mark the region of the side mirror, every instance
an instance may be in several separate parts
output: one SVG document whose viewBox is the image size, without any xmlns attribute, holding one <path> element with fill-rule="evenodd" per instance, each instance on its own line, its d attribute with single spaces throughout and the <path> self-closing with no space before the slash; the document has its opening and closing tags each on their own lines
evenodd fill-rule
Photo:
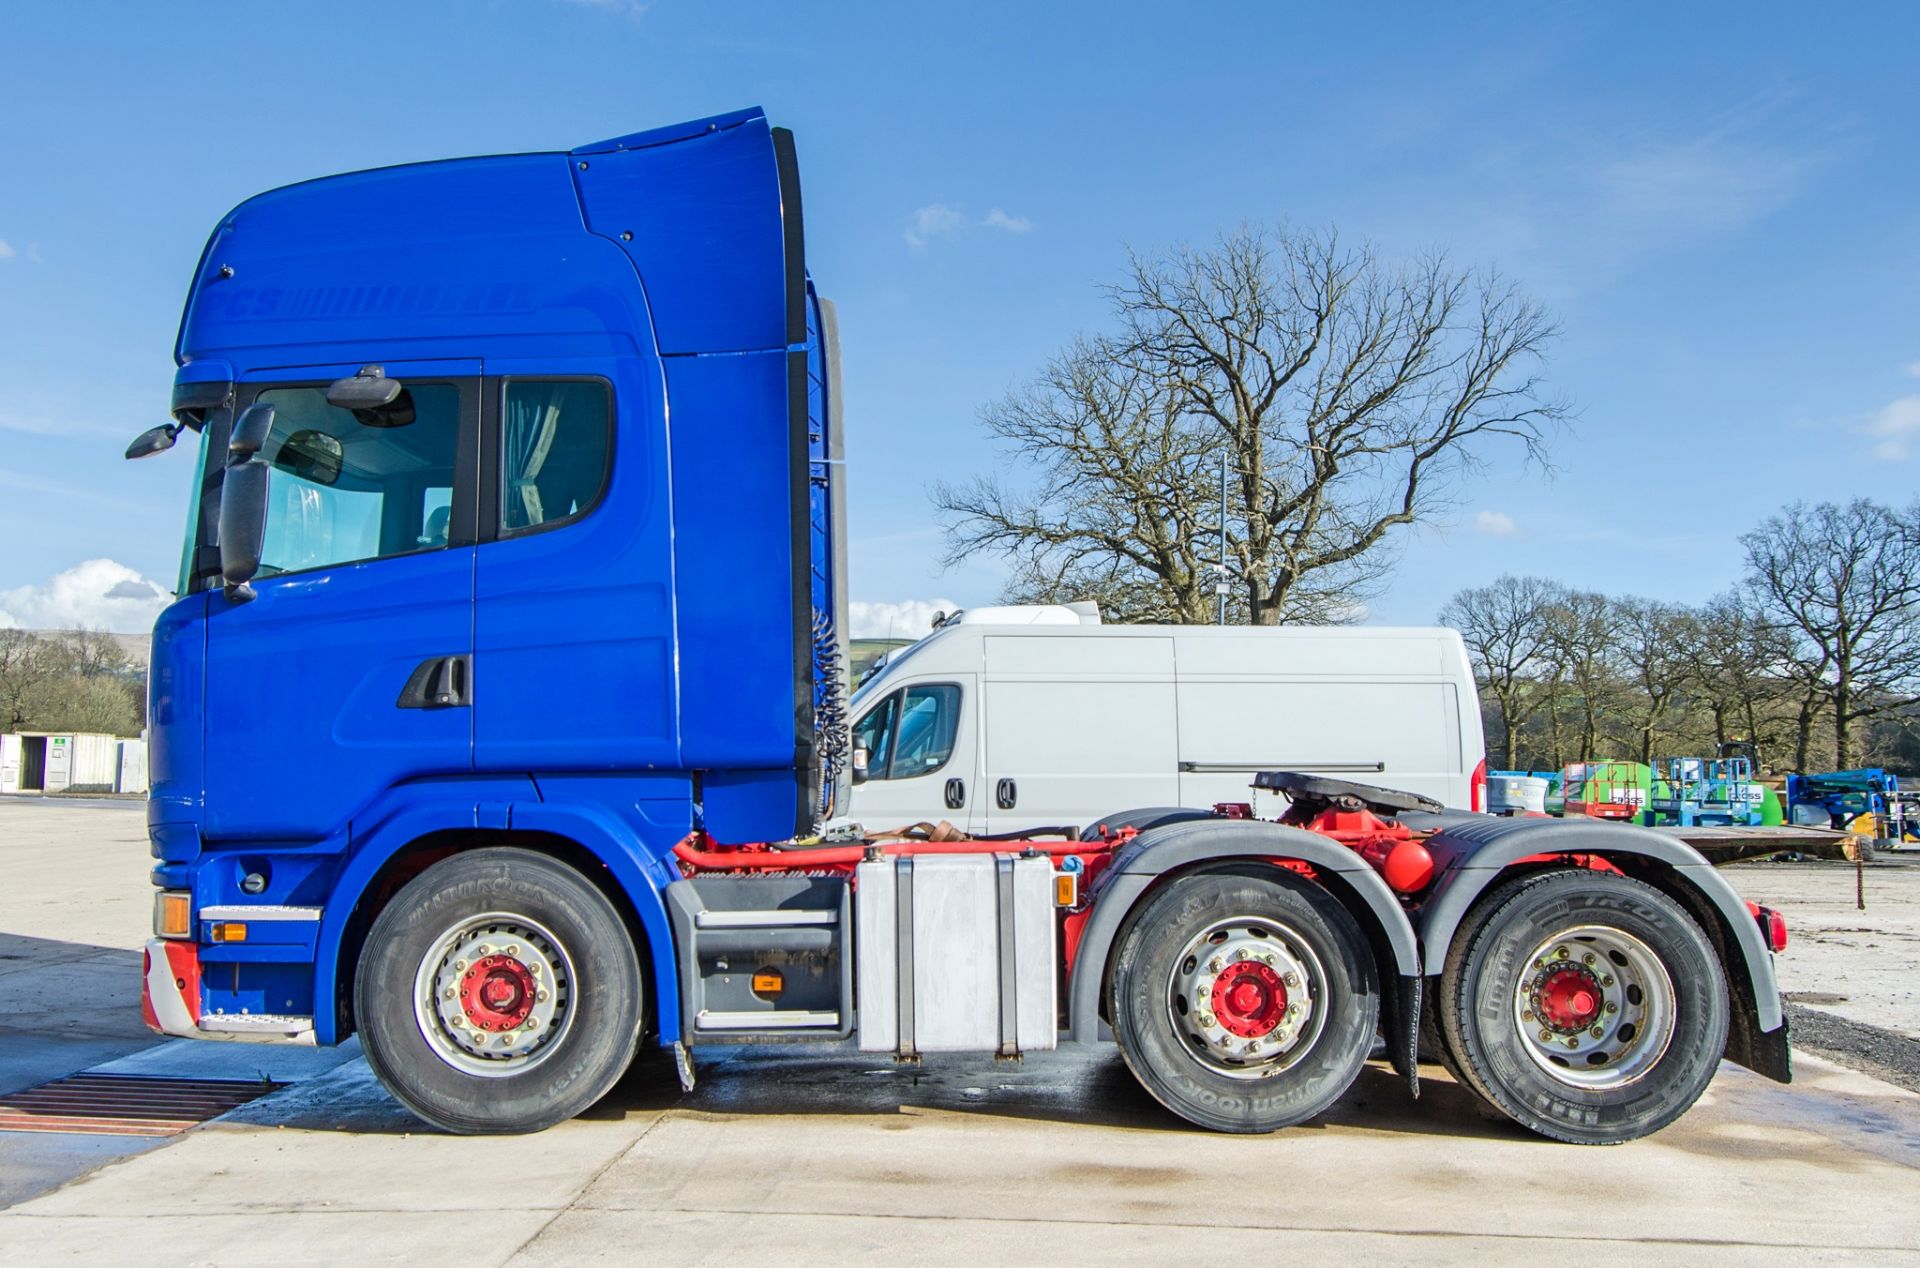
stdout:
<svg viewBox="0 0 1920 1268">
<path fill-rule="evenodd" d="M 353 411 L 382 409 L 394 403 L 403 389 L 401 381 L 385 378 L 383 366 L 369 364 L 352 376 L 334 381 L 325 392 L 328 405 Z"/>
<path fill-rule="evenodd" d="M 271 468 L 265 462 L 249 458 L 228 466 L 223 477 L 218 525 L 221 572 L 228 599 L 245 602 L 255 594 L 249 584 L 260 566 L 267 513 Z"/>
<path fill-rule="evenodd" d="M 128 461 L 143 458 L 168 450 L 174 445 L 179 425 L 159 425 L 141 433 L 127 448 L 124 456 Z"/>
<path fill-rule="evenodd" d="M 852 753 L 852 782 L 856 784 L 863 783 L 868 779 L 869 763 L 869 755 L 868 750 L 862 747 L 855 747 Z"/>
<path fill-rule="evenodd" d="M 272 405 L 254 404 L 244 411 L 233 427 L 228 448 L 228 465 L 231 467 L 250 458 L 261 450 L 270 436 L 275 418 L 275 409 Z"/>
<path fill-rule="evenodd" d="M 334 381 L 327 389 L 326 398 L 329 405 L 350 411 L 362 425 L 381 428 L 404 426 L 413 423 L 416 417 L 412 399 L 401 381 L 387 378 L 381 365 L 368 365 L 352 376 Z"/>
</svg>

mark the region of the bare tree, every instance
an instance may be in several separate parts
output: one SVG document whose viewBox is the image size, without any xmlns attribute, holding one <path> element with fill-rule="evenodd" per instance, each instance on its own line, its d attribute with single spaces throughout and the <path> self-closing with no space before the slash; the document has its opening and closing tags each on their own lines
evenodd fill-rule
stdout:
<svg viewBox="0 0 1920 1268">
<path fill-rule="evenodd" d="M 1496 714 L 1501 769 L 1514 769 L 1518 732 L 1547 699 L 1549 690 L 1541 681 L 1543 656 L 1550 651 L 1549 611 L 1564 599 L 1564 591 L 1554 582 L 1539 578 L 1504 575 L 1491 585 L 1458 591 L 1438 615 L 1441 623 L 1457 630 L 1465 643 L 1482 696 L 1491 698 Z"/>
<path fill-rule="evenodd" d="M 1835 734 L 1834 758 L 1838 769 L 1853 765 L 1853 724 L 1898 710 L 1912 702 L 1920 685 L 1920 502 L 1903 514 L 1862 498 L 1845 505 L 1795 503 L 1739 539 L 1747 551 L 1750 584 L 1796 635 L 1797 648 L 1789 665 L 1805 692 L 1799 727 L 1801 769 L 1806 769 L 1814 700 L 1830 715 Z"/>
<path fill-rule="evenodd" d="M 1575 760 L 1597 758 L 1604 719 L 1620 693 L 1621 683 L 1616 658 L 1621 619 L 1617 604 L 1607 596 L 1592 592 L 1570 592 L 1550 607 L 1548 615 L 1549 651 L 1558 678 L 1572 696 L 1579 726 Z M 1557 694 L 1552 706 L 1558 717 L 1559 701 Z"/>
<path fill-rule="evenodd" d="M 1671 733 L 1664 726 L 1684 684 L 1684 663 L 1680 651 L 1687 612 L 1675 605 L 1630 597 L 1613 601 L 1613 624 L 1617 633 L 1616 650 L 1627 677 L 1636 689 L 1625 694 L 1626 715 L 1633 732 L 1639 762 L 1653 762 L 1662 736 Z"/>
<path fill-rule="evenodd" d="M 1558 329 L 1540 308 L 1497 274 L 1464 272 L 1437 254 L 1401 268 L 1340 244 L 1335 234 L 1244 228 L 1207 247 L 1131 259 L 1128 280 L 1109 289 L 1118 329 L 1075 341 L 1050 361 L 1037 380 L 986 409 L 983 421 L 1023 472 L 1014 483 L 987 477 L 934 487 L 934 499 L 948 517 L 950 564 L 986 549 L 1011 557 L 1015 571 L 1008 598 L 1102 598 L 1122 619 L 1209 620 L 1218 551 L 1218 461 L 1226 453 L 1230 475 L 1227 551 L 1236 613 L 1253 624 L 1340 619 L 1354 615 L 1390 566 L 1380 549 L 1394 531 L 1438 514 L 1495 442 L 1511 442 L 1534 459 L 1567 409 L 1544 393 L 1538 368 Z"/>
<path fill-rule="evenodd" d="M 1677 627 L 1675 651 L 1690 696 L 1711 717 L 1714 746 L 1743 741 L 1752 744 L 1757 761 L 1765 768 L 1786 742 L 1780 708 L 1793 692 L 1790 670 L 1793 638 L 1780 625 L 1767 619 L 1751 592 L 1735 590 L 1709 600 L 1707 604 L 1686 614 Z M 1804 753 L 1795 755 L 1804 763 Z"/>
</svg>

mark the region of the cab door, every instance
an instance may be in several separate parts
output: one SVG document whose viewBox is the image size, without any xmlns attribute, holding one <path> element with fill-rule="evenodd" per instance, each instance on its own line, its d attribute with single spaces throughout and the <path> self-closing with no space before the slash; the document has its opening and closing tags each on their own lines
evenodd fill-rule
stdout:
<svg viewBox="0 0 1920 1268">
<path fill-rule="evenodd" d="M 209 596 L 205 714 L 207 832 L 213 838 L 302 840 L 341 832 L 380 792 L 411 778 L 469 772 L 472 764 L 472 627 L 480 365 L 479 361 L 384 362 L 386 375 L 405 384 L 407 410 L 381 416 L 377 427 L 325 402 L 326 384 L 360 370 L 355 364 L 255 371 L 238 384 L 235 412 L 257 402 L 275 407 L 275 423 L 260 456 L 270 467 L 267 523 L 253 599 L 237 602 L 216 585 Z"/>
<path fill-rule="evenodd" d="M 850 801 L 850 814 L 869 830 L 882 831 L 922 822 L 948 821 L 973 831 L 985 828 L 986 806 L 979 787 L 975 675 L 958 674 L 901 686 L 867 707 L 855 720 L 851 741 L 856 754 L 866 754 L 864 778 L 857 773 Z"/>
</svg>

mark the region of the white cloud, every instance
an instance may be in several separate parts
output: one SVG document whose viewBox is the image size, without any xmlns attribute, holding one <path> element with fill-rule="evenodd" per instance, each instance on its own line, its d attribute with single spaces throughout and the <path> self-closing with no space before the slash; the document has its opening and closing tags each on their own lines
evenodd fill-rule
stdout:
<svg viewBox="0 0 1920 1268">
<path fill-rule="evenodd" d="M 17 250 L 4 239 L 0 239 L 0 261 L 11 261 L 17 256 Z"/>
<path fill-rule="evenodd" d="M 1486 536 L 1505 537 L 1515 535 L 1518 526 L 1511 516 L 1503 512 L 1491 510 L 1481 510 L 1474 515 L 1473 530 Z"/>
<path fill-rule="evenodd" d="M 981 221 L 982 226 L 1014 234 L 1024 234 L 1033 230 L 1033 222 L 1026 217 L 1011 215 L 997 207 L 993 207 Z"/>
<path fill-rule="evenodd" d="M 917 639 L 930 631 L 935 613 L 956 611 L 961 605 L 946 599 L 933 599 L 875 603 L 854 601 L 849 604 L 848 636 L 852 638 L 880 638 Z"/>
<path fill-rule="evenodd" d="M 1886 461 L 1898 461 L 1907 458 L 1910 452 L 1910 441 L 1920 438 L 1920 395 L 1908 395 L 1896 399 L 1880 409 L 1867 421 L 1864 431 L 1878 440 L 1873 451 L 1875 457 Z"/>
<path fill-rule="evenodd" d="M 985 229 L 1017 235 L 1031 232 L 1035 226 L 1030 219 L 1009 213 L 998 207 L 991 208 L 983 217 L 975 218 L 958 206 L 944 202 L 927 205 L 915 210 L 902 237 L 912 249 L 919 250 L 935 239 L 952 237 L 972 230 Z"/>
<path fill-rule="evenodd" d="M 1911 376 L 1916 377 L 1920 377 L 1920 361 L 1910 362 L 1906 367 L 1906 372 Z"/>
<path fill-rule="evenodd" d="M 138 634 L 149 630 L 160 611 L 171 601 L 171 592 L 126 565 L 102 558 L 85 561 L 52 576 L 45 584 L 0 590 L 0 628 L 61 629 L 87 628 Z"/>
</svg>

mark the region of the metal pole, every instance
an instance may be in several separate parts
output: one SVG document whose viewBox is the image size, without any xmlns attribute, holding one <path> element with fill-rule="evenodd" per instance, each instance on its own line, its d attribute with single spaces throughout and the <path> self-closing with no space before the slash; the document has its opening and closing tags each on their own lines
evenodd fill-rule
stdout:
<svg viewBox="0 0 1920 1268">
<path fill-rule="evenodd" d="M 1229 454 L 1224 449 L 1221 456 L 1220 485 L 1219 561 L 1216 585 L 1217 603 L 1217 623 L 1223 626 L 1227 624 L 1228 569 L 1227 564 L 1228 538 L 1227 518 L 1228 514 L 1229 480 Z"/>
</svg>

